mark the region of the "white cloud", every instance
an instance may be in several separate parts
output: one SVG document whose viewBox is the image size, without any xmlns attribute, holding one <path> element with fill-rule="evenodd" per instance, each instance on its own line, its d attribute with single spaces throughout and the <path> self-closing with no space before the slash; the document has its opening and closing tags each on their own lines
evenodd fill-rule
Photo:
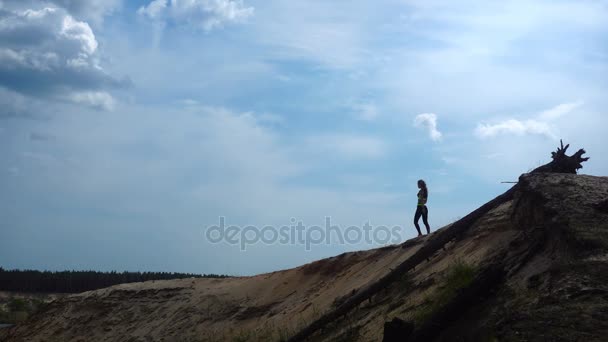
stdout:
<svg viewBox="0 0 608 342">
<path fill-rule="evenodd" d="M 86 91 L 84 92 L 75 92 L 69 95 L 68 101 L 69 100 L 75 103 L 81 104 L 97 109 L 110 111 L 114 109 L 115 105 L 115 100 L 109 93 L 101 91 Z"/>
<path fill-rule="evenodd" d="M 152 19 L 156 19 L 160 18 L 167 8 L 167 0 L 154 0 L 146 6 L 140 7 L 137 12 L 140 15 L 144 15 Z"/>
<path fill-rule="evenodd" d="M 442 137 L 442 133 L 437 129 L 437 118 L 436 114 L 430 113 L 424 113 L 416 116 L 414 120 L 414 126 L 418 128 L 425 128 L 428 130 L 429 136 L 433 141 L 440 141 Z"/>
<path fill-rule="evenodd" d="M 61 28 L 59 34 L 67 40 L 69 41 L 78 42 L 81 51 L 79 54 L 79 58 L 81 57 L 85 59 L 96 51 L 98 46 L 98 43 L 90 27 L 87 23 L 77 21 L 69 15 L 63 17 Z"/>
<path fill-rule="evenodd" d="M 330 152 L 330 157 L 336 157 L 350 159 L 377 159 L 385 156 L 388 148 L 385 142 L 376 138 L 372 137 L 343 134 L 327 134 L 312 137 L 308 140 L 310 144 L 326 152 Z"/>
<path fill-rule="evenodd" d="M 546 136 L 550 138 L 555 138 L 551 128 L 548 123 L 535 120 L 529 120 L 523 121 L 511 119 L 495 124 L 478 124 L 478 125 L 475 131 L 476 135 L 481 138 L 488 138 L 503 134 L 512 134 L 520 136 L 530 134 Z"/>
<path fill-rule="evenodd" d="M 205 31 L 209 31 L 215 28 L 222 27 L 225 23 L 236 22 L 241 22 L 254 14 L 254 8 L 246 6 L 242 0 L 189 0 L 185 1 L 173 0 L 154 0 L 147 5 L 139 8 L 137 13 L 150 19 L 163 22 L 170 20 L 178 24 L 186 24 L 201 28 Z"/>
<path fill-rule="evenodd" d="M 578 102 L 567 103 L 561 104 L 548 110 L 544 111 L 539 114 L 539 119 L 545 121 L 551 121 L 559 118 L 584 104 L 584 101 L 576 101 Z"/>
<path fill-rule="evenodd" d="M 40 9 L 46 7 L 55 7 L 60 8 L 66 11 L 73 17 L 79 20 L 86 21 L 98 25 L 103 24 L 104 17 L 110 15 L 118 10 L 122 7 L 123 0 L 2 0 L 0 3 L 0 8 L 12 10 Z"/>
<path fill-rule="evenodd" d="M 111 14 L 117 10 L 122 6 L 122 0 L 50 0 L 59 6 L 64 8 L 72 15 L 78 18 L 91 21 L 96 24 L 101 24 L 104 17 Z"/>
<path fill-rule="evenodd" d="M 499 135 L 510 134 L 521 136 L 526 135 L 541 135 L 553 139 L 557 138 L 556 130 L 551 122 L 571 112 L 583 104 L 582 100 L 575 102 L 561 104 L 537 114 L 535 119 L 524 120 L 510 119 L 493 124 L 483 123 L 479 123 L 475 130 L 475 134 L 480 138 L 491 138 Z"/>
<path fill-rule="evenodd" d="M 82 101 L 82 93 L 94 93 L 93 99 L 103 100 L 107 105 L 111 96 L 105 89 L 120 87 L 127 84 L 108 75 L 99 64 L 98 51 L 98 42 L 93 31 L 87 22 L 77 20 L 64 10 L 46 2 L 34 1 L 28 4 L 31 8 L 22 9 L 23 5 L 4 8 L 0 13 L 0 85 L 19 93 L 37 98 L 49 98 L 88 103 L 92 101 Z M 100 107 L 100 101 L 93 101 L 93 106 Z M 99 94 L 105 94 L 102 99 Z M 103 104 L 102 108 L 109 108 Z"/>
</svg>

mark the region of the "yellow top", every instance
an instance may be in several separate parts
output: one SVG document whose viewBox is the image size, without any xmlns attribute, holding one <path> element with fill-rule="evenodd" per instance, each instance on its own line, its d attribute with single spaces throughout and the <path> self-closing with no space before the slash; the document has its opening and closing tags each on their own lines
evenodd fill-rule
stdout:
<svg viewBox="0 0 608 342">
<path fill-rule="evenodd" d="M 423 206 L 426 204 L 427 200 L 428 194 L 427 190 L 423 189 L 421 189 L 418 193 L 418 206 Z"/>
</svg>

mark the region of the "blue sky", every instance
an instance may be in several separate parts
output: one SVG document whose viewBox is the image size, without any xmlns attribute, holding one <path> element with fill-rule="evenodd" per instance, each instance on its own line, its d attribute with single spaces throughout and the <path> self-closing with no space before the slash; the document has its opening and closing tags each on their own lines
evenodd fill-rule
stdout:
<svg viewBox="0 0 608 342">
<path fill-rule="evenodd" d="M 316 245 L 308 251 L 302 245 L 256 244 L 243 251 L 227 243 L 213 244 L 205 239 L 206 228 L 218 223 L 221 215 L 232 225 L 289 225 L 292 217 L 306 225 L 322 225 L 327 215 L 342 228 L 366 223 L 404 227 L 404 239 L 417 235 L 411 222 L 416 205 L 416 180 L 423 177 L 429 185 L 430 223 L 436 229 L 464 215 L 507 189 L 501 181 L 514 181 L 522 173 L 548 161 L 560 138 L 577 148 L 586 148 L 591 159 L 581 173 L 606 176 L 608 170 L 606 129 L 608 122 L 608 2 L 604 1 L 315 1 L 148 0 L 140 1 L 0 0 L 0 265 L 6 268 L 125 270 L 156 270 L 204 273 L 253 274 L 291 267 L 346 251 L 378 247 L 378 243 Z"/>
</svg>

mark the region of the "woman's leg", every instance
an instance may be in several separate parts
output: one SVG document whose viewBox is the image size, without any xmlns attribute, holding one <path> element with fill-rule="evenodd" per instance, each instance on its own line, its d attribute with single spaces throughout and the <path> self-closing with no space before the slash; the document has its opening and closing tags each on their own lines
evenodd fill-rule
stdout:
<svg viewBox="0 0 608 342">
<path fill-rule="evenodd" d="M 427 230 L 427 234 L 430 234 L 430 226 L 428 222 L 428 209 L 425 205 L 423 208 L 424 208 L 422 214 L 423 222 Z"/>
<path fill-rule="evenodd" d="M 421 206 L 418 206 L 416 212 L 415 211 L 414 222 L 415 226 L 418 232 L 418 236 L 422 235 L 418 222 L 420 218 L 423 213 L 422 209 L 421 211 Z"/>
</svg>

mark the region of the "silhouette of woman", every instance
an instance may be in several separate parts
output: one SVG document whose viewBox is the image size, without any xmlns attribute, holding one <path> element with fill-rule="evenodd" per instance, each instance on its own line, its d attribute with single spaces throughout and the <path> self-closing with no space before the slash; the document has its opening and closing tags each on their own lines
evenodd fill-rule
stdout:
<svg viewBox="0 0 608 342">
<path fill-rule="evenodd" d="M 430 227 L 428 221 L 428 209 L 426 205 L 428 197 L 428 190 L 425 181 L 421 179 L 422 180 L 418 180 L 418 188 L 420 189 L 418 193 L 418 202 L 417 207 L 414 218 L 414 223 L 418 232 L 418 236 L 422 235 L 418 221 L 422 215 L 423 222 L 426 228 L 428 234 L 430 234 Z"/>
</svg>

